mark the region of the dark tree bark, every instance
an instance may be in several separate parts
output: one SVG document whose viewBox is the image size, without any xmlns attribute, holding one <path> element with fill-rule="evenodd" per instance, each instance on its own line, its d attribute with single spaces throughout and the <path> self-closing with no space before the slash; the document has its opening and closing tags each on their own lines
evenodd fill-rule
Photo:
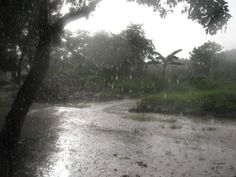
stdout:
<svg viewBox="0 0 236 177">
<path fill-rule="evenodd" d="M 163 65 L 162 80 L 164 80 L 165 76 L 166 68 L 167 64 L 165 62 Z"/>
<path fill-rule="evenodd" d="M 15 146 L 20 136 L 21 130 L 27 113 L 32 103 L 38 88 L 42 82 L 49 65 L 50 55 L 50 51 L 51 37 L 50 30 L 48 22 L 48 17 L 47 6 L 46 1 L 42 1 L 42 7 L 40 13 L 39 22 L 40 34 L 40 38 L 34 58 L 34 63 L 33 67 L 24 83 L 20 89 L 13 103 L 9 112 L 5 118 L 5 123 L 0 135 L 2 142 L 0 146 L 2 152 L 0 156 L 1 163 L 0 172 L 0 177 L 10 177 L 13 175 L 12 164 L 12 158 Z"/>
<path fill-rule="evenodd" d="M 11 81 L 14 82 L 16 81 L 16 72 L 15 67 L 11 72 Z"/>
<path fill-rule="evenodd" d="M 41 0 L 41 5 L 39 17 L 39 30 L 40 32 L 39 37 L 39 41 L 36 52 L 34 57 L 32 69 L 30 71 L 27 78 L 20 89 L 14 101 L 8 114 L 5 119 L 5 124 L 1 133 L 8 143 L 11 141 L 12 146 L 19 139 L 22 126 L 27 113 L 32 103 L 36 93 L 41 84 L 49 66 L 50 56 L 50 48 L 53 38 L 57 37 L 57 35 L 60 35 L 62 30 L 65 25 L 73 20 L 86 16 L 88 16 L 91 11 L 95 10 L 96 4 L 102 0 L 95 1 L 86 7 L 81 9 L 77 11 L 66 15 L 57 21 L 54 25 L 50 25 L 48 21 L 48 0 Z"/>
<path fill-rule="evenodd" d="M 14 148 L 20 136 L 21 130 L 27 113 L 32 103 L 36 93 L 43 80 L 45 74 L 48 68 L 49 64 L 49 60 L 50 50 L 49 52 L 50 44 L 50 40 L 46 39 L 49 37 L 46 33 L 39 43 L 37 52 L 35 56 L 35 61 L 33 69 L 30 72 L 22 87 L 20 89 L 13 104 L 12 105 L 10 111 L 5 119 L 5 124 L 1 133 L 1 137 L 3 144 L 2 148 L 3 152 L 3 160 L 5 164 L 8 164 L 8 169 L 6 172 L 3 168 L 4 175 L 0 176 L 9 176 L 9 174 L 12 174 L 11 165 L 12 153 L 14 152 Z M 6 169 L 6 165 L 4 168 Z"/>
<path fill-rule="evenodd" d="M 86 7 L 82 8 L 75 12 L 67 14 L 52 25 L 49 24 L 48 19 L 49 18 L 48 11 L 48 0 L 40 0 L 40 10 L 38 23 L 39 31 L 39 41 L 33 62 L 33 65 L 27 77 L 19 91 L 13 103 L 9 112 L 5 118 L 5 123 L 3 128 L 0 134 L 0 170 L 0 177 L 12 177 L 13 173 L 12 166 L 12 159 L 15 148 L 20 136 L 24 121 L 36 94 L 38 89 L 40 86 L 48 69 L 50 60 L 50 47 L 54 37 L 58 37 L 66 24 L 73 20 L 89 15 L 91 11 L 94 11 L 97 3 L 102 0 L 96 0 Z"/>
<path fill-rule="evenodd" d="M 22 52 L 22 53 L 19 60 L 18 64 L 17 73 L 17 83 L 20 84 L 21 82 L 21 76 L 22 64 L 25 54 L 24 56 L 24 52 Z"/>
<path fill-rule="evenodd" d="M 2 71 L 4 72 L 4 80 L 7 81 L 7 72 L 6 71 Z"/>
<path fill-rule="evenodd" d="M 5 176 L 9 176 L 7 174 L 11 174 L 11 164 L 12 153 L 17 142 L 20 136 L 21 130 L 27 113 L 32 103 L 36 93 L 43 80 L 45 74 L 47 70 L 49 65 L 50 49 L 50 38 L 49 34 L 45 30 L 44 34 L 40 40 L 37 51 L 35 57 L 34 67 L 33 68 L 28 75 L 28 76 L 23 85 L 20 89 L 14 101 L 8 114 L 5 119 L 5 124 L 1 133 L 3 144 L 4 151 L 3 158 L 7 159 L 9 168 L 8 172 Z M 5 175 L 0 175 L 3 176 Z"/>
</svg>

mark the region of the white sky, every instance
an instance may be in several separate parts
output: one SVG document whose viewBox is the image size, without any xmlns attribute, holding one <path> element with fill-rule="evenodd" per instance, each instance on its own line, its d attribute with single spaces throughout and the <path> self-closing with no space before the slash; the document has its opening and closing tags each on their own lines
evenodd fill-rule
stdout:
<svg viewBox="0 0 236 177">
<path fill-rule="evenodd" d="M 218 34 L 213 36 L 206 35 L 204 30 L 201 25 L 188 19 L 187 18 L 186 14 L 182 15 L 179 10 L 173 14 L 168 15 L 165 19 L 161 19 L 157 13 L 153 12 L 152 8 L 144 6 L 139 5 L 133 2 L 131 3 L 124 0 L 103 0 L 97 7 L 95 12 L 90 16 L 88 20 L 82 19 L 72 22 L 65 27 L 72 31 L 82 30 L 86 30 L 92 33 L 103 30 L 114 33 L 118 33 L 123 30 L 131 23 L 137 23 L 142 24 L 148 38 L 153 40 L 154 45 L 155 43 L 156 50 L 164 55 L 167 55 L 171 52 L 178 49 L 183 49 L 183 51 L 177 55 L 181 57 L 188 57 L 190 52 L 193 48 L 201 45 L 209 40 L 214 41 L 224 46 L 224 50 L 229 49 L 236 48 L 236 0 L 226 0 L 229 4 L 230 12 L 232 16 L 228 24 L 227 32 L 218 32 Z"/>
</svg>

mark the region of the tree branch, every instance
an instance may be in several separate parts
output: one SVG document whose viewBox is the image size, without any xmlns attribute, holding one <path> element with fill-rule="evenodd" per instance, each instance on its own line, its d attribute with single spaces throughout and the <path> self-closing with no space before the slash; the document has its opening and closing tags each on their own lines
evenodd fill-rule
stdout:
<svg viewBox="0 0 236 177">
<path fill-rule="evenodd" d="M 171 57 L 182 51 L 182 49 L 178 49 L 180 50 L 177 50 L 168 55 L 167 57 Z"/>
<path fill-rule="evenodd" d="M 90 13 L 95 10 L 96 7 L 98 3 L 102 1 L 103 0 L 95 0 L 93 1 L 86 6 L 82 7 L 77 10 L 73 12 L 70 12 L 66 14 L 62 17 L 56 22 L 52 25 L 52 31 L 53 33 L 58 31 L 58 29 L 63 29 L 63 27 L 67 25 L 69 23 L 75 20 L 79 19 L 83 17 L 89 16 Z"/>
</svg>

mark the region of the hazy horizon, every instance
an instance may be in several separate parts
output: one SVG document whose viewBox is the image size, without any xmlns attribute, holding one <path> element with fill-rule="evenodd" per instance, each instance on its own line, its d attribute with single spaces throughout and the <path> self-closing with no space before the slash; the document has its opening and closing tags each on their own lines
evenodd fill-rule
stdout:
<svg viewBox="0 0 236 177">
<path fill-rule="evenodd" d="M 185 58 L 189 56 L 189 53 L 193 48 L 198 46 L 209 40 L 214 41 L 222 45 L 225 48 L 222 50 L 228 50 L 236 48 L 236 41 L 232 39 L 236 36 L 234 33 L 236 30 L 236 22 L 235 18 L 236 14 L 236 2 L 232 0 L 228 0 L 230 11 L 232 17 L 228 23 L 226 32 L 219 31 L 217 35 L 211 36 L 206 34 L 202 26 L 188 19 L 186 14 L 181 15 L 180 8 L 177 8 L 173 14 L 169 14 L 165 19 L 160 18 L 157 12 L 153 12 L 153 9 L 149 7 L 143 6 L 133 2 L 128 2 L 125 0 L 103 0 L 98 6 L 94 13 L 86 20 L 85 18 L 72 22 L 64 28 L 73 32 L 79 30 L 86 30 L 92 33 L 95 33 L 102 30 L 113 33 L 118 33 L 126 28 L 130 23 L 134 23 L 143 24 L 143 29 L 145 30 L 146 36 L 150 39 L 152 39 L 157 51 L 161 52 L 164 56 L 171 52 L 178 49 L 184 49 L 178 56 Z"/>
</svg>

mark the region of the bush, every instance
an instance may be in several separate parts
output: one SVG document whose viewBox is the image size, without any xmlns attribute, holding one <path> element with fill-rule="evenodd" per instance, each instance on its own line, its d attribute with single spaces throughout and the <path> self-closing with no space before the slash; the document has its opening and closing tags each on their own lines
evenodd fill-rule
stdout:
<svg viewBox="0 0 236 177">
<path fill-rule="evenodd" d="M 106 80 L 106 79 L 99 75 L 90 75 L 86 76 L 80 84 L 81 84 L 81 89 L 84 89 L 93 91 L 102 90 L 107 87 Z"/>
<path fill-rule="evenodd" d="M 65 88 L 67 87 L 57 84 L 55 84 L 43 83 L 41 87 L 40 87 L 36 97 L 37 102 L 38 101 L 51 102 L 66 101 L 69 97 L 70 96 L 69 91 Z"/>
<path fill-rule="evenodd" d="M 201 115 L 212 114 L 210 115 L 219 116 L 217 115 L 231 116 L 236 115 L 236 92 L 232 91 L 218 90 L 210 90 L 206 91 L 196 91 L 182 92 L 162 93 L 148 96 L 143 98 L 138 104 L 136 110 L 143 112 L 156 112 L 175 113 L 179 113 L 181 112 L 186 114 Z"/>
<path fill-rule="evenodd" d="M 143 92 L 150 93 L 157 92 L 155 91 L 159 90 L 160 84 L 159 86 L 159 82 L 160 81 L 156 80 L 146 77 L 142 78 L 135 78 L 129 79 L 123 78 L 125 79 L 119 79 L 115 84 L 115 88 L 119 90 L 124 93 L 134 93 L 142 91 Z"/>
</svg>

